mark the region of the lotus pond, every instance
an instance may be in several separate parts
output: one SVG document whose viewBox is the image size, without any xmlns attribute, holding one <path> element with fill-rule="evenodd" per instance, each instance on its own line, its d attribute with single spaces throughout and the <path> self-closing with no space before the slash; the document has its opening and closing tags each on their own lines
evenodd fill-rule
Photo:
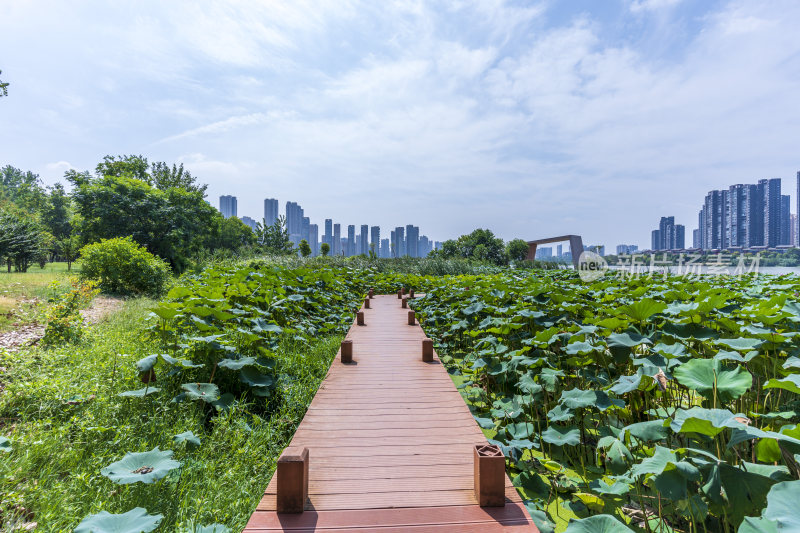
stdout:
<svg viewBox="0 0 800 533">
<path fill-rule="evenodd" d="M 800 531 L 800 304 L 800 281 L 796 277 L 638 278 L 608 277 L 584 284 L 571 272 L 518 275 L 511 272 L 495 275 L 442 279 L 413 305 L 480 424 L 505 453 L 514 480 L 541 531 L 561 530 L 570 518 L 569 532 L 630 531 Z"/>
<path fill-rule="evenodd" d="M 118 317 L 91 330 L 80 344 L 0 355 L 3 368 L 0 419 L 5 421 L 0 446 L 0 524 L 38 520 L 40 531 L 240 531 L 258 501 L 281 450 L 289 441 L 368 289 L 391 294 L 402 286 L 427 294 L 411 304 L 485 434 L 505 451 L 509 473 L 542 532 L 690 531 L 695 532 L 800 531 L 800 303 L 800 279 L 791 277 L 681 279 L 608 277 L 586 284 L 569 271 L 505 271 L 463 276 L 423 276 L 317 263 L 313 268 L 256 263 L 232 268 L 214 268 L 181 279 L 162 302 L 132 301 Z"/>
</svg>

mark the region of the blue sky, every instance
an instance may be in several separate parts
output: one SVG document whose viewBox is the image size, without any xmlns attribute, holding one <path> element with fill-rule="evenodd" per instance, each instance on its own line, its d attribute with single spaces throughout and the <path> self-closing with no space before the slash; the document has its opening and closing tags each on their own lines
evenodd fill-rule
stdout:
<svg viewBox="0 0 800 533">
<path fill-rule="evenodd" d="M 151 159 L 184 163 L 208 188 L 212 204 L 221 193 L 237 195 L 240 214 L 261 218 L 264 197 L 298 201 L 316 224 L 331 216 L 340 223 L 392 227 L 412 223 L 438 241 L 487 226 L 506 239 L 580 233 L 588 243 L 647 245 L 660 216 L 674 215 L 690 236 L 706 191 L 765 178 L 783 177 L 783 193 L 794 195 L 795 175 L 800 168 L 800 2 L 656 0 L 552 1 L 455 0 L 451 2 L 327 0 L 109 1 L 14 0 L 0 3 L 0 79 L 11 83 L 8 98 L 0 98 L 0 163 L 37 171 L 48 184 L 60 180 L 66 168 L 92 169 L 105 154 L 141 153 Z"/>
</svg>

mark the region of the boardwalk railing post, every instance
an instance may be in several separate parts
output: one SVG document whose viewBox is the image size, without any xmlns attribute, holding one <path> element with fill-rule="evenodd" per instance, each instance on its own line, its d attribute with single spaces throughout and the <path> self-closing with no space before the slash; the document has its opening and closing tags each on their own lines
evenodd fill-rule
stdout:
<svg viewBox="0 0 800 533">
<path fill-rule="evenodd" d="M 353 343 L 350 339 L 342 341 L 340 350 L 341 356 L 341 363 L 351 363 L 352 361 L 353 347 Z"/>
<path fill-rule="evenodd" d="M 408 325 L 409 325 L 413 326 L 416 325 L 415 314 L 415 312 L 413 311 L 409 311 L 408 314 Z"/>
<path fill-rule="evenodd" d="M 365 326 L 365 322 L 364 311 L 358 311 L 357 314 L 357 325 L 361 326 Z"/>
<path fill-rule="evenodd" d="M 427 338 L 422 340 L 422 362 L 433 362 L 433 341 L 429 338 Z"/>
<path fill-rule="evenodd" d="M 277 469 L 277 493 L 276 510 L 280 513 L 303 513 L 308 494 L 309 452 L 307 448 L 291 447 L 286 449 L 278 460 Z"/>
<path fill-rule="evenodd" d="M 370 307 L 370 299 L 368 298 L 364 300 L 364 307 L 365 309 L 369 309 Z"/>
<path fill-rule="evenodd" d="M 402 299 L 402 290 L 398 290 L 397 293 L 397 297 L 398 299 Z"/>
<path fill-rule="evenodd" d="M 505 458 L 500 448 L 496 445 L 480 444 L 474 446 L 474 492 L 476 500 L 481 507 L 501 507 L 505 505 Z"/>
<path fill-rule="evenodd" d="M 405 297 L 404 296 L 401 300 L 401 307 L 403 308 L 407 308 L 407 298 Z"/>
<path fill-rule="evenodd" d="M 374 298 L 374 290 L 371 288 L 370 287 L 368 294 L 368 298 L 370 298 L 370 299 Z"/>
<path fill-rule="evenodd" d="M 409 292 L 409 297 L 412 299 L 416 298 L 415 297 L 415 293 L 414 289 L 410 289 Z"/>
</svg>

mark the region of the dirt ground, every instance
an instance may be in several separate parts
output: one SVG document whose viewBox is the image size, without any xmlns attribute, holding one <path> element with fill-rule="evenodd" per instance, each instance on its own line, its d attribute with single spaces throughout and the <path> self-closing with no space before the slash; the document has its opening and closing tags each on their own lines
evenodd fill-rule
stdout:
<svg viewBox="0 0 800 533">
<path fill-rule="evenodd" d="M 44 336 L 45 326 L 40 324 L 32 323 L 34 324 L 13 324 L 13 329 L 4 333 L 0 333 L 0 349 L 4 349 L 8 351 L 15 351 L 23 347 L 34 345 Z M 124 300 L 103 296 L 98 296 L 93 300 L 91 305 L 86 309 L 80 311 L 85 323 L 90 324 L 94 324 L 99 323 L 120 307 Z"/>
</svg>

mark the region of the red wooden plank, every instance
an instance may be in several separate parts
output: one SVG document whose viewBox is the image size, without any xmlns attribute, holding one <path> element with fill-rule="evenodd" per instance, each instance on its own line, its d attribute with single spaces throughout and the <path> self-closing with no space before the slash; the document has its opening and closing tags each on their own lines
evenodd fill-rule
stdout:
<svg viewBox="0 0 800 533">
<path fill-rule="evenodd" d="M 505 478 L 507 504 L 500 508 L 481 508 L 476 503 L 473 492 L 473 447 L 486 441 L 459 392 L 436 356 L 432 363 L 422 362 L 422 340 L 427 337 L 420 327 L 407 325 L 407 309 L 402 309 L 395 296 L 379 296 L 371 300 L 371 309 L 365 309 L 365 326 L 352 326 L 346 337 L 353 341 L 353 364 L 346 365 L 335 359 L 290 444 L 308 448 L 310 457 L 309 478 L 309 502 L 303 514 L 289 515 L 274 512 L 277 486 L 274 476 L 245 531 L 350 531 L 354 530 L 409 531 L 536 531 L 509 479 Z"/>
</svg>

